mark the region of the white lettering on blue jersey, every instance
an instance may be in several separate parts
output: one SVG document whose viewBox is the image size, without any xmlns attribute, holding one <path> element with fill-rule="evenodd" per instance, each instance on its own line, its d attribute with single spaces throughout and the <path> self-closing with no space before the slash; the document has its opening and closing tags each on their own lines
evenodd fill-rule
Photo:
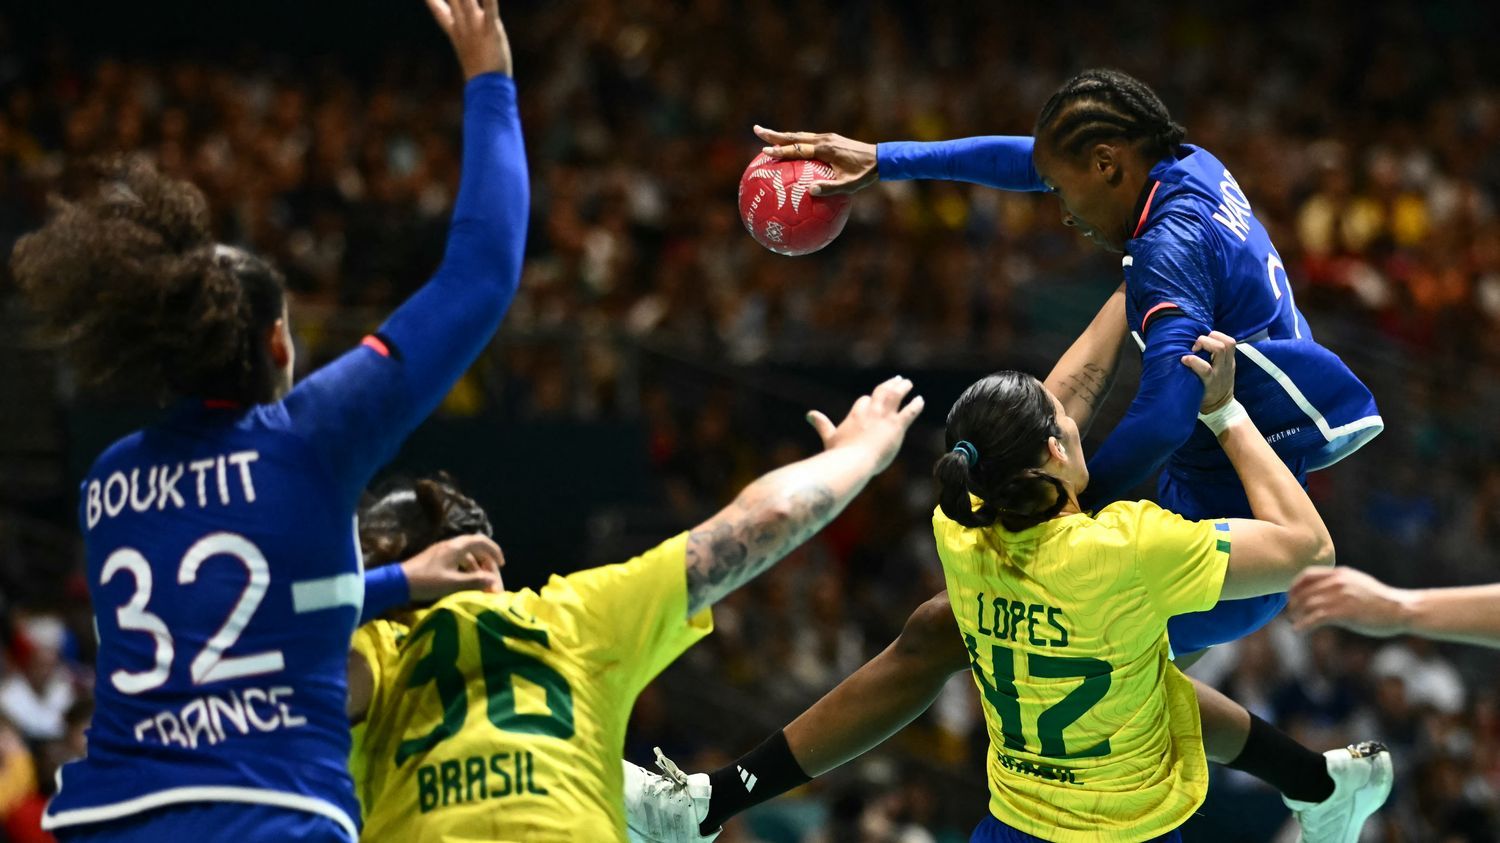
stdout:
<svg viewBox="0 0 1500 843">
<path fill-rule="evenodd" d="M 166 510 L 169 505 L 175 509 L 184 509 L 188 504 L 176 487 L 186 471 L 192 471 L 196 476 L 196 495 L 198 508 L 208 508 L 209 502 L 206 480 L 209 469 L 215 469 L 218 502 L 222 506 L 228 506 L 235 502 L 231 489 L 227 467 L 232 465 L 238 469 L 240 496 L 244 503 L 254 504 L 256 496 L 252 465 L 261 457 L 257 450 L 244 450 L 185 463 L 151 466 L 141 467 L 114 471 L 103 480 L 90 480 L 85 490 L 85 512 L 87 528 L 92 529 L 104 518 L 115 518 L 128 507 L 136 513 L 146 513 L 154 505 L 158 512 Z"/>
<path fill-rule="evenodd" d="M 287 685 L 268 688 L 254 687 L 198 697 L 178 708 L 161 711 L 136 723 L 134 730 L 135 741 L 145 744 L 153 742 L 196 750 L 200 743 L 216 746 L 237 734 L 243 736 L 256 732 L 267 733 L 304 726 L 308 722 L 305 717 L 295 713 L 289 703 L 295 691 Z"/>
<path fill-rule="evenodd" d="M 1223 225 L 1242 242 L 1246 241 L 1250 231 L 1251 207 L 1243 191 L 1227 169 L 1223 171 L 1223 179 L 1219 185 L 1222 200 L 1212 218 Z"/>
</svg>

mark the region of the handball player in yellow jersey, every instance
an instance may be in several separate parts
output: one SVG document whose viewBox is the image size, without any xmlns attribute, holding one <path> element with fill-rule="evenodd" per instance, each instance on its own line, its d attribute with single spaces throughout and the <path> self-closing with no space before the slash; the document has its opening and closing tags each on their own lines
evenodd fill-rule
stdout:
<svg viewBox="0 0 1500 843">
<path fill-rule="evenodd" d="M 858 400 L 839 426 L 815 411 L 808 416 L 826 446 L 822 453 L 764 475 L 710 520 L 624 563 L 552 578 L 540 591 L 461 592 L 404 617 L 367 623 L 356 632 L 350 662 L 350 717 L 356 728 L 352 766 L 364 816 L 363 839 L 374 841 L 601 843 L 626 840 L 621 759 L 627 721 L 636 696 L 653 677 L 712 628 L 709 607 L 780 559 L 835 517 L 872 477 L 889 465 L 923 404 L 920 396 L 901 406 L 913 385 L 898 376 Z M 371 566 L 409 554 L 406 531 L 381 526 L 411 521 L 400 512 L 419 505 L 448 535 L 488 528 L 454 492 L 440 495 L 430 489 L 396 496 L 364 513 L 361 538 Z"/>
<path fill-rule="evenodd" d="M 1207 416 L 1245 484 L 1257 518 L 1191 523 L 1147 503 L 1114 504 L 1091 518 L 1077 511 L 1076 494 L 1087 482 L 1076 426 L 1055 397 L 1029 376 L 1005 372 L 972 386 L 949 415 L 949 440 L 956 449 L 938 464 L 946 495 L 933 523 L 950 590 L 919 609 L 895 644 L 739 763 L 773 795 L 827 771 L 883 740 L 927 707 L 948 676 L 968 665 L 981 689 L 990 735 L 991 817 L 974 833 L 976 841 L 1172 840 L 1175 828 L 1202 802 L 1206 784 L 1203 722 L 1210 756 L 1224 762 L 1252 753 L 1262 775 L 1281 753 L 1319 758 L 1262 723 L 1247 730 L 1248 713 L 1210 688 L 1195 687 L 1170 664 L 1163 632 L 1166 617 L 1221 598 L 1283 587 L 1305 566 L 1332 562 L 1331 540 L 1306 495 L 1232 401 L 1232 340 L 1217 334 L 1200 341 L 1215 361 L 1184 360 L 1204 378 Z M 1368 815 L 1382 803 L 1390 787 L 1390 756 L 1374 743 L 1329 753 L 1330 795 L 1300 815 L 1306 843 L 1352 843 Z M 675 795 L 658 785 L 630 789 L 628 802 L 655 802 L 654 818 L 678 814 L 678 822 L 642 823 L 638 839 L 675 842 L 702 839 L 680 819 L 692 812 L 710 834 L 724 818 L 755 802 L 719 779 L 681 776 Z M 639 771 L 632 778 L 652 782 L 659 778 Z M 955 614 L 962 637 L 952 635 Z"/>
</svg>

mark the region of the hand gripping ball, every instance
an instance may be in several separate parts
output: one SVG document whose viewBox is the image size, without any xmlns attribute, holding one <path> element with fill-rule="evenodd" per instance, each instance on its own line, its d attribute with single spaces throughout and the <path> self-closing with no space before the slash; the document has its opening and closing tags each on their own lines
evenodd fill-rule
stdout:
<svg viewBox="0 0 1500 843">
<path fill-rule="evenodd" d="M 813 196 L 809 189 L 816 182 L 832 180 L 836 175 L 832 167 L 823 162 L 814 160 L 776 160 L 762 153 L 751 162 L 741 178 L 738 197 L 741 219 L 747 229 L 760 244 L 779 254 L 793 256 L 809 254 L 825 247 L 841 233 L 849 217 L 851 195 Z"/>
</svg>

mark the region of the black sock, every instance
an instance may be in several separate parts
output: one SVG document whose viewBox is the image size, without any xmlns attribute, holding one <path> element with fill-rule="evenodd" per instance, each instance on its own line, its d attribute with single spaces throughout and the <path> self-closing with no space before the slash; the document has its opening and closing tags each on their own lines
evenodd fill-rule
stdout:
<svg viewBox="0 0 1500 843">
<path fill-rule="evenodd" d="M 709 774 L 712 790 L 708 814 L 700 825 L 700 832 L 706 835 L 721 827 L 727 819 L 749 808 L 780 795 L 811 780 L 798 764 L 782 731 L 778 731 L 757 747 L 733 763 Z"/>
<path fill-rule="evenodd" d="M 1327 771 L 1326 761 L 1323 756 L 1303 746 L 1259 717 L 1251 713 L 1249 734 L 1243 749 L 1237 757 L 1225 766 L 1245 772 L 1273 786 L 1288 798 L 1306 802 L 1322 802 L 1333 793 L 1334 783 Z"/>
</svg>

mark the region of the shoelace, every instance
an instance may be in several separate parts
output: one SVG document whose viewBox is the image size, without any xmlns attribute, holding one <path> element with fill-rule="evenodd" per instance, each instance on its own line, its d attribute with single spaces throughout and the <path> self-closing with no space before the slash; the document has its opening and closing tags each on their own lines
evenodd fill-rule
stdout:
<svg viewBox="0 0 1500 843">
<path fill-rule="evenodd" d="M 671 760 L 667 758 L 659 747 L 654 747 L 657 768 L 662 771 L 663 775 L 679 786 L 685 789 L 689 784 L 688 776 Z"/>
</svg>

